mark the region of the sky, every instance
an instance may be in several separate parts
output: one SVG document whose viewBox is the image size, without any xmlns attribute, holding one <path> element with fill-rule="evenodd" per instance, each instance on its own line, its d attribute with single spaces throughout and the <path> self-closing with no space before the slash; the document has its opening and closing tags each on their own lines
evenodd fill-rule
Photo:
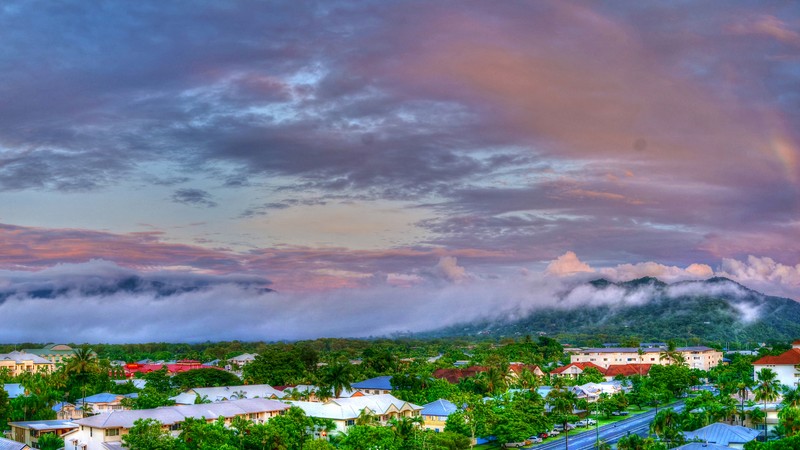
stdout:
<svg viewBox="0 0 800 450">
<path fill-rule="evenodd" d="M 527 304 L 548 303 L 530 286 L 550 286 L 577 275 L 624 280 L 648 275 L 671 281 L 724 276 L 764 293 L 800 298 L 800 5 L 787 1 L 669 2 L 290 1 L 44 2 L 10 0 L 0 3 L 0 285 L 11 290 L 30 280 L 68 275 L 72 287 L 98 277 L 164 277 L 238 289 L 237 279 L 276 291 L 254 294 L 261 315 L 290 304 L 373 324 L 369 329 L 320 327 L 317 334 L 375 334 L 387 330 L 351 313 L 389 302 L 433 301 L 456 294 L 479 313 L 491 310 L 497 288 Z M 226 296 L 215 289 L 184 294 L 201 311 Z M 153 301 L 128 297 L 110 304 L 107 315 L 123 314 Z M 157 328 L 123 336 L 118 339 L 180 338 Z M 7 301 L 0 304 L 0 316 L 26 318 Z M 420 328 L 423 312 L 408 315 L 400 327 Z M 242 335 L 281 337 L 252 326 Z M 86 310 L 75 295 L 60 308 Z M 237 309 L 236 300 L 227 298 L 225 312 Z"/>
</svg>

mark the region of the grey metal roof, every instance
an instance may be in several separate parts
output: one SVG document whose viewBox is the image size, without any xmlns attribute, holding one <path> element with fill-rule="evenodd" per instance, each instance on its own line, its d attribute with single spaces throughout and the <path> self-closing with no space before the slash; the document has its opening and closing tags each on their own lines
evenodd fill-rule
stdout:
<svg viewBox="0 0 800 450">
<path fill-rule="evenodd" d="M 683 433 L 687 440 L 695 440 L 722 445 L 739 444 L 743 444 L 753 440 L 759 435 L 759 431 L 741 426 L 730 425 L 723 423 L 714 423 L 697 430 Z"/>
<path fill-rule="evenodd" d="M 76 422 L 69 420 L 39 420 L 37 421 L 29 421 L 9 422 L 9 424 L 20 428 L 24 428 L 36 430 L 47 430 L 70 429 L 74 429 L 78 427 Z"/>
<path fill-rule="evenodd" d="M 290 408 L 286 404 L 273 400 L 258 398 L 207 404 L 183 405 L 142 410 L 113 411 L 74 421 L 80 425 L 103 429 L 114 428 L 131 428 L 136 420 L 148 418 L 157 420 L 165 425 L 169 425 L 182 422 L 186 417 L 213 419 L 220 417 L 226 418 L 251 413 L 280 411 Z"/>
<path fill-rule="evenodd" d="M 13 351 L 5 354 L 0 354 L 0 360 L 12 360 L 18 363 L 25 361 L 31 361 L 36 364 L 43 364 L 54 365 L 52 362 L 32 353 L 23 352 L 17 351 Z"/>
<path fill-rule="evenodd" d="M 18 442 L 0 437 L 0 450 L 26 450 L 31 448 L 23 443 Z"/>
<path fill-rule="evenodd" d="M 197 396 L 206 398 L 213 403 L 230 400 L 260 398 L 283 398 L 285 394 L 269 385 L 264 384 L 260 385 L 248 385 L 217 387 L 195 388 L 170 398 L 180 404 L 188 405 L 194 403 Z"/>
<path fill-rule="evenodd" d="M 689 443 L 679 447 L 678 447 L 673 450 L 730 450 L 731 447 L 715 444 L 711 444 L 694 442 L 693 443 Z"/>
</svg>

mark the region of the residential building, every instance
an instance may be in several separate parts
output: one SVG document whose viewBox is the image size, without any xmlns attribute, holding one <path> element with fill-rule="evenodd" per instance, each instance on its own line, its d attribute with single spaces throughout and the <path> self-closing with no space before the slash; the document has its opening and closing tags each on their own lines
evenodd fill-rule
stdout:
<svg viewBox="0 0 800 450">
<path fill-rule="evenodd" d="M 763 369 L 768 368 L 772 370 L 777 374 L 777 378 L 781 384 L 792 387 L 796 387 L 800 378 L 800 346 L 800 340 L 797 340 L 792 343 L 791 349 L 777 356 L 765 356 L 753 362 L 754 372 L 754 379 L 757 373 Z"/>
<path fill-rule="evenodd" d="M 242 368 L 246 365 L 254 361 L 258 354 L 252 353 L 254 354 L 247 353 L 240 355 L 227 359 L 228 363 L 233 370 L 237 370 Z"/>
<path fill-rule="evenodd" d="M 0 354 L 0 371 L 7 369 L 11 376 L 17 376 L 24 373 L 48 373 L 53 371 L 55 364 L 48 360 L 31 353 L 17 351 L 13 351 L 5 354 Z"/>
<path fill-rule="evenodd" d="M 40 349 L 24 349 L 21 351 L 36 355 L 55 364 L 65 363 L 67 359 L 71 358 L 75 354 L 73 348 L 64 344 L 49 344 Z"/>
<path fill-rule="evenodd" d="M 143 419 L 155 419 L 162 423 L 164 431 L 169 430 L 175 436 L 179 435 L 181 423 L 187 418 L 205 418 L 209 423 L 221 418 L 229 425 L 234 417 L 241 417 L 259 423 L 283 413 L 290 406 L 278 401 L 258 398 L 208 404 L 184 405 L 142 410 L 119 410 L 89 417 L 75 421 L 77 429 L 64 435 L 65 443 L 65 450 L 98 450 L 121 449 L 122 437 L 128 433 L 136 420 Z"/>
<path fill-rule="evenodd" d="M 34 448 L 38 448 L 38 440 L 41 435 L 48 433 L 53 433 L 59 436 L 62 436 L 78 428 L 77 424 L 71 421 L 61 420 L 42 420 L 38 421 L 9 422 L 10 429 L 10 437 L 15 441 L 26 444 Z"/>
<path fill-rule="evenodd" d="M 262 398 L 267 399 L 282 399 L 286 395 L 281 391 L 269 385 L 263 384 L 261 385 L 246 385 L 217 387 L 195 388 L 186 391 L 172 398 L 178 405 L 188 405 L 195 404 L 198 400 L 213 403 L 244 399 Z"/>
<path fill-rule="evenodd" d="M 29 450 L 32 448 L 26 444 L 7 439 L 0 437 L 0 450 Z"/>
<path fill-rule="evenodd" d="M 223 370 L 222 368 L 203 365 L 200 361 L 192 360 L 179 360 L 181 361 L 166 363 L 145 363 L 141 362 L 124 364 L 123 368 L 126 378 L 131 378 L 138 374 L 147 373 L 160 370 L 166 367 L 169 374 L 171 375 L 197 369 L 212 369 Z"/>
<path fill-rule="evenodd" d="M 661 354 L 666 350 L 662 348 L 613 347 L 615 348 L 587 348 L 571 354 L 571 363 L 581 363 L 590 362 L 605 368 L 611 365 L 628 364 L 637 364 L 667 365 L 669 361 L 661 358 Z M 692 347 L 680 347 L 675 350 L 680 353 L 688 367 L 703 370 L 708 370 L 720 364 L 723 358 L 722 352 L 703 346 L 694 346 Z"/>
<path fill-rule="evenodd" d="M 392 391 L 391 376 L 381 376 L 351 384 L 351 388 L 365 395 L 371 395 L 390 394 Z"/>
<path fill-rule="evenodd" d="M 469 367 L 443 368 L 434 370 L 432 374 L 433 378 L 443 379 L 452 384 L 456 384 L 462 379 L 476 376 L 477 374 L 489 370 L 483 366 L 471 366 Z M 544 373 L 539 366 L 533 365 L 528 365 L 514 362 L 509 364 L 509 377 L 515 379 L 526 369 L 538 377 L 544 376 Z"/>
<path fill-rule="evenodd" d="M 79 400 L 76 402 L 79 409 L 85 409 L 87 414 L 92 414 L 105 413 L 113 411 L 127 409 L 122 405 L 122 400 L 126 398 L 135 398 L 139 395 L 135 393 L 125 395 L 109 393 L 100 393 Z"/>
<path fill-rule="evenodd" d="M 645 376 L 649 373 L 652 364 L 633 364 L 611 365 L 605 368 L 594 363 L 588 362 L 574 362 L 554 369 L 550 372 L 552 376 L 564 376 L 569 378 L 576 379 L 588 368 L 592 368 L 598 371 L 603 376 L 606 381 L 610 381 L 619 376 L 632 376 L 636 375 Z"/>
<path fill-rule="evenodd" d="M 287 402 L 302 409 L 306 415 L 311 417 L 329 419 L 335 423 L 337 433 L 346 432 L 348 427 L 354 425 L 357 418 L 363 413 L 373 415 L 381 425 L 387 425 L 391 419 L 406 417 L 419 417 L 422 407 L 396 398 L 390 394 L 372 394 L 359 397 L 332 399 L 326 402 L 291 401 Z"/>
<path fill-rule="evenodd" d="M 59 420 L 66 420 L 68 421 L 78 419 L 83 417 L 83 412 L 80 408 L 73 404 L 68 402 L 59 402 L 50 409 L 56 412 L 57 418 Z"/>
<path fill-rule="evenodd" d="M 443 431 L 445 427 L 448 416 L 457 411 L 458 407 L 450 401 L 444 399 L 440 399 L 422 406 L 422 409 L 420 413 L 423 419 L 423 428 L 438 432 Z"/>
<path fill-rule="evenodd" d="M 723 423 L 714 423 L 693 431 L 684 432 L 683 434 L 687 441 L 697 440 L 706 443 L 721 445 L 736 449 L 742 449 L 746 443 L 755 439 L 759 435 L 759 431 L 749 428 L 743 426 L 731 425 Z"/>
</svg>

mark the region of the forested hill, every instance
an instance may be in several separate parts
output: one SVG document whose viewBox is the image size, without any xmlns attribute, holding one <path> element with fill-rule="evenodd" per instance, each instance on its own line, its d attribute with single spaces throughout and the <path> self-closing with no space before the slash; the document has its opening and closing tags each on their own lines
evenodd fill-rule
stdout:
<svg viewBox="0 0 800 450">
<path fill-rule="evenodd" d="M 645 340 L 690 339 L 696 338 L 703 341 L 760 342 L 771 340 L 789 341 L 800 337 L 800 303 L 790 299 L 764 295 L 726 278 L 713 278 L 703 281 L 689 281 L 667 284 L 657 279 L 647 277 L 619 283 L 599 279 L 576 286 L 562 293 L 555 305 L 539 308 L 534 306 L 520 319 L 500 319 L 478 322 L 451 327 L 427 334 L 434 336 L 478 335 L 499 336 L 511 336 L 543 334 L 585 340 L 615 341 L 629 337 Z"/>
</svg>

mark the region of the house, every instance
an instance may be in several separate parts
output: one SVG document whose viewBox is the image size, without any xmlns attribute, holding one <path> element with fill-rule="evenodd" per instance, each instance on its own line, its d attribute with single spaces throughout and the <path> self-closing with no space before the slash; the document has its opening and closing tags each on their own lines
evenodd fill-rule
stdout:
<svg viewBox="0 0 800 450">
<path fill-rule="evenodd" d="M 541 377 L 545 375 L 544 371 L 537 365 L 532 365 L 515 362 L 509 363 L 509 369 L 511 377 L 514 378 L 518 377 L 523 371 L 528 370 L 536 376 Z"/>
<path fill-rule="evenodd" d="M 73 348 L 64 344 L 49 344 L 39 349 L 24 349 L 21 351 L 36 355 L 55 364 L 65 363 L 69 359 L 76 353 Z"/>
<path fill-rule="evenodd" d="M 782 406 L 779 399 L 773 402 L 767 402 L 766 407 L 763 402 L 758 402 L 751 406 L 745 406 L 743 410 L 747 415 L 742 426 L 757 430 L 760 434 L 764 434 L 765 427 L 766 425 L 766 433 L 768 434 L 773 431 L 780 421 L 778 415 L 779 412 Z M 748 412 L 757 408 L 766 413 L 766 418 L 753 422 Z"/>
<path fill-rule="evenodd" d="M 581 376 L 586 369 L 592 368 L 596 370 L 601 374 L 605 373 L 605 368 L 590 362 L 573 362 L 567 365 L 559 367 L 554 369 L 550 372 L 551 376 L 572 378 L 573 379 L 577 379 L 580 374 Z"/>
<path fill-rule="evenodd" d="M 320 401 L 325 399 L 318 396 L 319 387 L 314 385 L 297 385 L 295 386 L 275 387 L 279 390 L 283 392 L 285 399 L 308 400 L 314 402 Z M 363 396 L 364 394 L 358 391 L 350 389 L 344 389 L 339 394 L 339 398 L 348 398 L 356 396 Z M 335 393 L 331 393 L 332 396 Z"/>
<path fill-rule="evenodd" d="M 60 402 L 56 404 L 50 409 L 56 412 L 57 420 L 73 420 L 78 419 L 83 417 L 83 412 L 81 408 L 71 403 L 67 402 Z"/>
<path fill-rule="evenodd" d="M 241 355 L 240 355 L 227 359 L 227 363 L 228 362 L 232 369 L 241 369 L 246 365 L 254 361 L 258 354 L 254 353 L 246 353 Z"/>
<path fill-rule="evenodd" d="M 391 384 L 392 376 L 380 376 L 374 378 L 351 384 L 351 388 L 365 395 L 391 394 L 393 388 Z"/>
<path fill-rule="evenodd" d="M 74 421 L 77 429 L 64 435 L 65 445 L 64 450 L 104 450 L 121 448 L 122 436 L 126 435 L 137 419 L 155 419 L 162 423 L 164 430 L 168 430 L 177 436 L 180 431 L 180 425 L 187 418 L 204 418 L 210 423 L 222 417 L 229 426 L 233 417 L 241 417 L 259 423 L 263 422 L 284 412 L 289 406 L 278 401 L 265 399 L 246 399 L 219 403 L 175 406 L 141 410 L 117 410 Z"/>
<path fill-rule="evenodd" d="M 697 440 L 702 442 L 726 446 L 737 449 L 742 449 L 746 443 L 755 439 L 761 432 L 742 426 L 731 425 L 723 423 L 714 423 L 693 431 L 684 432 L 683 434 L 687 441 Z"/>
<path fill-rule="evenodd" d="M 8 383 L 3 385 L 3 389 L 4 388 L 8 394 L 8 399 L 13 399 L 25 395 L 25 390 L 20 383 Z"/>
<path fill-rule="evenodd" d="M 48 433 L 53 433 L 59 436 L 63 435 L 78 428 L 77 424 L 71 421 L 63 420 L 42 420 L 38 421 L 9 422 L 10 429 L 10 436 L 15 441 L 26 444 L 34 448 L 38 448 L 38 438 L 42 435 Z"/>
<path fill-rule="evenodd" d="M 800 340 L 797 340 L 792 343 L 791 349 L 777 356 L 765 356 L 753 362 L 754 372 L 754 379 L 758 372 L 765 368 L 773 370 L 777 375 L 778 381 L 783 385 L 792 387 L 796 387 L 800 378 L 800 371 L 798 368 L 800 365 Z"/>
<path fill-rule="evenodd" d="M 390 394 L 377 394 L 358 397 L 332 399 L 327 402 L 289 401 L 291 405 L 301 408 L 307 416 L 318 418 L 329 419 L 335 423 L 337 433 L 346 432 L 348 427 L 354 425 L 356 420 L 363 412 L 374 416 L 380 424 L 386 425 L 394 418 L 419 416 L 422 407 L 396 398 Z"/>
<path fill-rule="evenodd" d="M 485 372 L 488 368 L 481 366 L 470 366 L 472 367 L 458 368 L 442 368 L 434 370 L 431 376 L 438 379 L 443 379 L 447 381 L 451 384 L 457 384 L 462 379 L 476 376 L 478 373 Z"/>
<path fill-rule="evenodd" d="M 80 399 L 76 402 L 76 406 L 80 409 L 85 409 L 87 414 L 93 414 L 102 413 L 125 409 L 122 404 L 122 400 L 126 398 L 135 398 L 139 395 L 135 393 L 125 395 L 109 393 L 101 393 Z"/>
<path fill-rule="evenodd" d="M 26 444 L 7 439 L 0 437 L 0 450 L 28 450 L 32 448 Z"/>
<path fill-rule="evenodd" d="M 624 347 L 612 347 L 610 348 L 587 348 L 571 354 L 570 359 L 572 363 L 590 362 L 605 368 L 613 364 L 651 364 L 668 365 L 669 361 L 660 358 L 665 349 L 657 347 L 644 348 Z M 723 358 L 722 352 L 703 346 L 696 346 L 692 347 L 680 347 L 675 350 L 680 353 L 688 367 L 706 371 L 720 364 Z"/>
<path fill-rule="evenodd" d="M 730 450 L 731 447 L 715 444 L 706 443 L 698 442 L 692 442 L 675 448 L 674 450 Z"/>
<path fill-rule="evenodd" d="M 445 427 L 448 416 L 459 409 L 456 405 L 449 401 L 444 399 L 440 399 L 422 406 L 422 409 L 420 413 L 423 419 L 423 427 L 426 429 L 433 430 L 437 432 L 443 431 Z"/>
<path fill-rule="evenodd" d="M 180 360 L 173 363 L 148 363 L 144 362 L 130 363 L 123 365 L 124 374 L 126 378 L 131 378 L 138 374 L 147 373 L 160 370 L 166 367 L 169 374 L 173 375 L 191 370 L 200 369 L 212 369 L 223 370 L 223 368 L 206 366 L 200 362 L 195 360 Z"/>
<path fill-rule="evenodd" d="M 55 364 L 48 360 L 31 353 L 17 351 L 13 351 L 5 354 L 0 354 L 0 371 L 6 368 L 11 376 L 17 376 L 24 373 L 48 373 L 54 370 Z"/>
<path fill-rule="evenodd" d="M 212 403 L 224 402 L 233 400 L 258 398 L 271 399 L 281 399 L 286 396 L 283 392 L 269 385 L 264 384 L 260 385 L 248 385 L 198 388 L 190 389 L 172 398 L 178 405 L 188 405 L 195 404 L 198 399 Z"/>
</svg>

